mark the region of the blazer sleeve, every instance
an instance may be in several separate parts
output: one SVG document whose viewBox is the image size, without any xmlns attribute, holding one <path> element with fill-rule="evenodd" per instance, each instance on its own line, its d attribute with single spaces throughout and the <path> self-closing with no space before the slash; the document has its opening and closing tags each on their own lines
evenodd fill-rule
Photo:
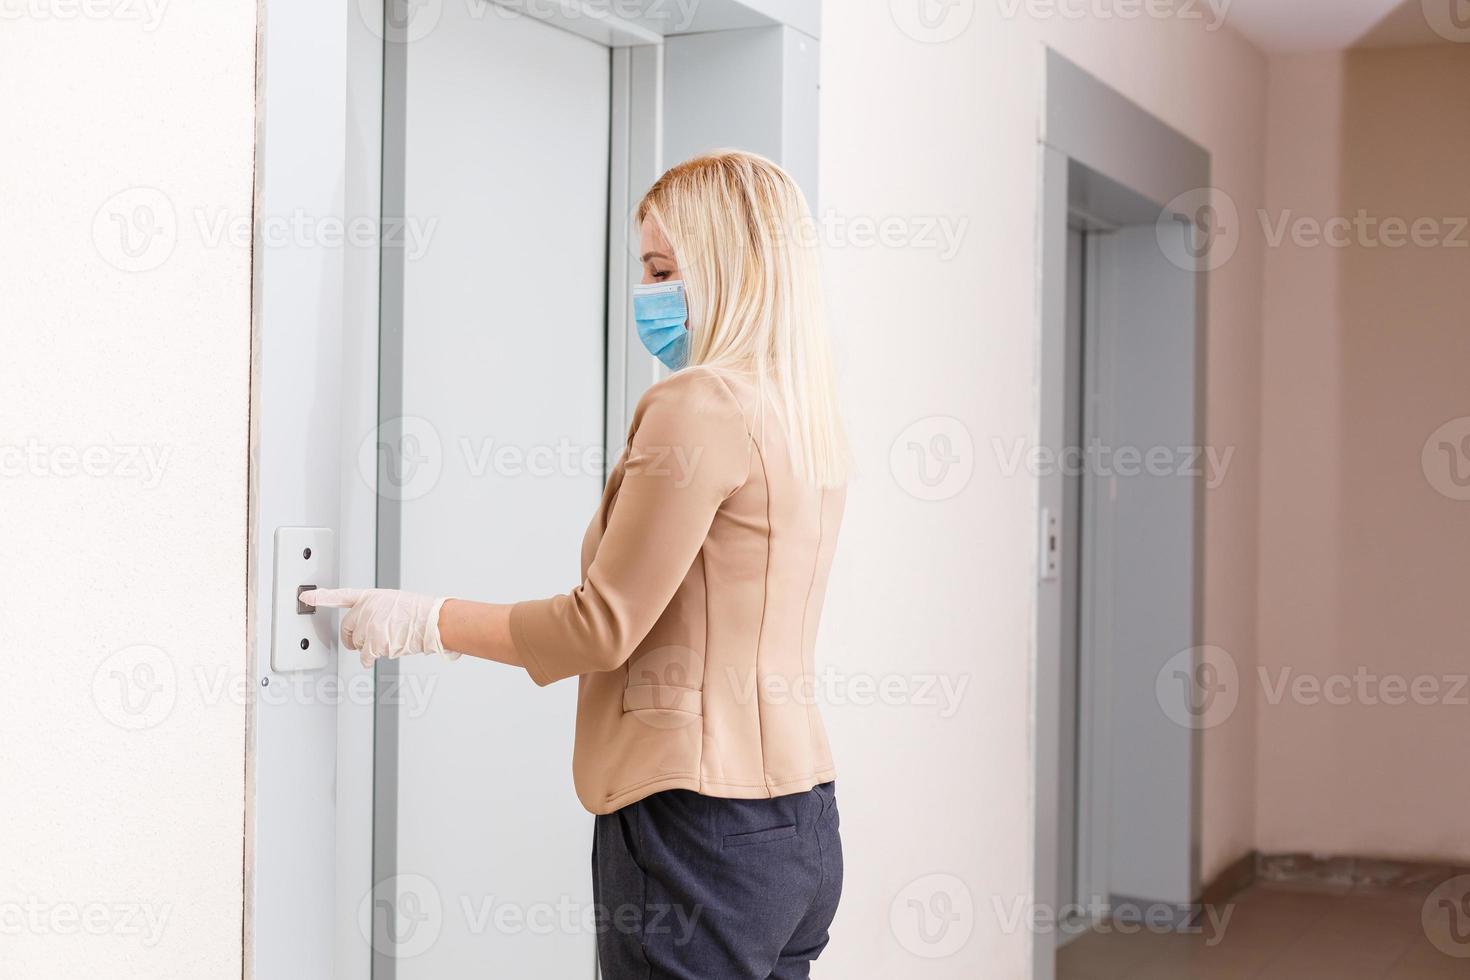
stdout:
<svg viewBox="0 0 1470 980">
<path fill-rule="evenodd" d="M 752 441 L 740 404 L 723 378 L 697 368 L 676 375 L 650 389 L 637 409 L 624 464 L 624 476 L 594 556 L 582 583 L 568 594 L 515 604 L 510 612 L 511 637 L 532 679 L 541 686 L 579 674 L 617 670 L 625 663 L 668 605 L 703 547 L 717 510 L 750 476 Z"/>
</svg>

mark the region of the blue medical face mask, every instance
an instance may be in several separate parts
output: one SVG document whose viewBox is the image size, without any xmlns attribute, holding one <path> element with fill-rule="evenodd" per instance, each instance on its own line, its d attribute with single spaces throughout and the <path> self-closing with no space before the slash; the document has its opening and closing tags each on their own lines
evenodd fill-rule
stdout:
<svg viewBox="0 0 1470 980">
<path fill-rule="evenodd" d="M 684 284 L 681 280 L 633 286 L 634 315 L 639 337 L 646 349 L 671 370 L 680 370 L 688 364 L 688 332 L 686 325 L 689 316 Z"/>
</svg>

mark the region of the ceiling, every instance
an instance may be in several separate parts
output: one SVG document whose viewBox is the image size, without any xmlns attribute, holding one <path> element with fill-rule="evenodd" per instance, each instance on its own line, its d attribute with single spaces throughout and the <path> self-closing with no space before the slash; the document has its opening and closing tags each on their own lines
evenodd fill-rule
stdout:
<svg viewBox="0 0 1470 980">
<path fill-rule="evenodd" d="M 1425 3 L 1454 3 L 1458 0 L 1209 0 L 1212 7 L 1225 9 L 1225 22 L 1268 53 L 1340 50 L 1348 48 L 1448 43 L 1431 29 L 1424 13 Z"/>
</svg>

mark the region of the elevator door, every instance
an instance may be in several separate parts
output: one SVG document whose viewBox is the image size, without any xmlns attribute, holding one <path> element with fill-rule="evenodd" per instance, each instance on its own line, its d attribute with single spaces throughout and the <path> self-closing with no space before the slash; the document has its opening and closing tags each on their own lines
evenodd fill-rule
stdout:
<svg viewBox="0 0 1470 980">
<path fill-rule="evenodd" d="M 392 54 L 402 60 L 385 74 L 385 113 L 400 112 L 403 212 L 409 222 L 403 250 L 401 359 L 386 318 L 383 371 L 401 371 L 401 406 L 385 399 L 385 415 L 401 415 L 405 454 L 395 517 L 380 525 L 380 577 L 409 590 L 506 602 L 563 592 L 577 583 L 579 542 L 599 499 L 603 470 L 611 52 L 601 45 L 485 3 L 445 3 L 434 28 Z M 574 799 L 570 770 L 576 686 L 573 681 L 538 690 L 522 671 L 474 659 L 410 658 L 396 665 L 398 685 L 380 683 L 380 696 L 399 697 L 378 749 L 374 879 L 396 876 L 392 911 L 378 923 L 374 977 L 419 980 L 453 977 L 591 977 L 595 937 L 589 928 L 591 819 Z M 385 201 L 393 150 L 385 138 Z M 400 84 L 398 105 L 387 88 Z"/>
</svg>

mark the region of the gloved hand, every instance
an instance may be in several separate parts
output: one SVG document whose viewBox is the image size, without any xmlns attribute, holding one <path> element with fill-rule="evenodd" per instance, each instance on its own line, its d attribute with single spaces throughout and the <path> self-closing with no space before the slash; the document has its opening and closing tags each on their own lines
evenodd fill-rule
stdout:
<svg viewBox="0 0 1470 980">
<path fill-rule="evenodd" d="M 439 633 L 439 613 L 446 598 L 437 598 L 394 590 L 370 589 L 321 589 L 302 592 L 298 599 L 304 604 L 320 608 L 347 608 L 340 624 L 340 636 L 343 647 L 360 651 L 360 663 L 367 669 L 379 658 L 395 659 L 409 654 L 445 653 Z M 451 659 L 458 659 L 458 654 L 450 654 Z"/>
</svg>

